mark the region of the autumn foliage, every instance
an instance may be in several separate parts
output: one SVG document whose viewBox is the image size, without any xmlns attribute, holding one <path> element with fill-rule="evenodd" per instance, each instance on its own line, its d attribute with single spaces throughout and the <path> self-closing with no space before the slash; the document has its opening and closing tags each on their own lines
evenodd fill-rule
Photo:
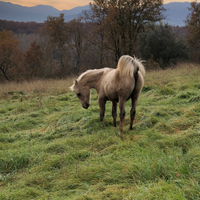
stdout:
<svg viewBox="0 0 200 200">
<path fill-rule="evenodd" d="M 185 21 L 187 29 L 188 29 L 189 33 L 187 39 L 188 42 L 190 46 L 191 50 L 191 56 L 195 61 L 200 62 L 200 3 L 194 2 L 192 2 L 191 5 L 192 6 L 188 9 L 191 11 L 189 15 L 187 17 L 186 21 Z"/>
<path fill-rule="evenodd" d="M 119 58 L 125 54 L 133 56 L 133 54 L 147 60 L 147 64 L 153 61 L 167 60 L 166 65 L 160 64 L 160 68 L 169 67 L 174 59 L 179 60 L 178 50 L 183 49 L 183 43 L 188 42 L 190 49 L 185 55 L 190 54 L 191 61 L 200 62 L 200 5 L 196 2 L 191 4 L 190 13 L 185 22 L 187 27 L 173 27 L 166 25 L 171 30 L 175 31 L 170 41 L 172 45 L 168 45 L 167 37 L 160 37 L 160 44 L 166 44 L 169 51 L 163 50 L 168 53 L 167 57 L 156 57 L 155 52 L 162 53 L 158 48 L 159 45 L 154 45 L 154 52 L 149 51 L 148 54 L 144 54 L 146 46 L 144 43 L 150 36 L 148 30 L 148 25 L 163 20 L 165 11 L 162 0 L 94 0 L 90 5 L 90 10 L 84 11 L 82 17 L 78 18 L 66 23 L 64 20 L 64 13 L 57 17 L 49 16 L 45 22 L 40 24 L 32 22 L 27 23 L 11 22 L 4 20 L 0 20 L 0 82 L 5 81 L 12 81 L 31 80 L 40 78 L 64 78 L 70 76 L 76 75 L 88 69 L 97 68 L 110 67 L 115 68 Z M 140 42 L 139 37 L 142 33 L 146 38 Z M 179 35 L 183 36 L 182 40 L 177 39 Z M 178 41 L 180 45 L 173 45 Z M 158 42 L 155 36 L 155 41 Z"/>
<path fill-rule="evenodd" d="M 19 47 L 20 41 L 15 37 L 11 31 L 7 31 L 3 30 L 4 31 L 0 32 L 0 73 L 0 78 L 4 77 L 5 79 L 9 81 L 10 79 L 9 75 L 11 75 L 14 71 L 18 70 L 19 59 L 20 57 L 19 51 Z"/>
<path fill-rule="evenodd" d="M 38 77 L 42 74 L 42 60 L 43 52 L 41 51 L 41 47 L 34 41 L 31 45 L 29 49 L 24 53 L 24 64 L 26 67 L 27 76 L 32 78 L 34 77 Z"/>
</svg>

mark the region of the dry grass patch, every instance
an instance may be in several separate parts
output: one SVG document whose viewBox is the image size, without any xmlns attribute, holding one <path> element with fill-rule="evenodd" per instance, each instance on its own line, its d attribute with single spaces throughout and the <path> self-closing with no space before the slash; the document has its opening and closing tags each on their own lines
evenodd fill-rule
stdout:
<svg viewBox="0 0 200 200">
<path fill-rule="evenodd" d="M 0 99 L 8 97 L 9 95 L 13 95 L 17 93 L 17 94 L 21 95 L 25 93 L 40 93 L 55 94 L 55 95 L 64 93 L 64 92 L 68 91 L 69 86 L 72 84 L 72 79 L 70 78 L 66 78 L 68 79 L 53 79 L 43 80 L 27 81 L 19 83 L 13 82 L 5 83 L 1 83 L 0 86 Z"/>
</svg>

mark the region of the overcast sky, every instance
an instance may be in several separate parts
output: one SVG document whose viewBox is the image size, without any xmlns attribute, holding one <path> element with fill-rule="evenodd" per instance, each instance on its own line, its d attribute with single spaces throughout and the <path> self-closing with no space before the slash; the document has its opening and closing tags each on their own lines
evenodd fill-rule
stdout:
<svg viewBox="0 0 200 200">
<path fill-rule="evenodd" d="M 41 5 L 48 5 L 52 6 L 57 9 L 60 10 L 68 10 L 78 6 L 84 6 L 90 4 L 88 3 L 93 1 L 91 0 L 0 0 L 6 2 L 10 2 L 14 4 L 18 4 L 24 6 L 28 6 L 28 7 L 32 6 Z M 186 1 L 190 2 L 193 0 L 164 0 L 164 3 L 175 2 L 182 2 Z M 199 1 L 200 0 L 196 1 L 199 2 Z"/>
</svg>

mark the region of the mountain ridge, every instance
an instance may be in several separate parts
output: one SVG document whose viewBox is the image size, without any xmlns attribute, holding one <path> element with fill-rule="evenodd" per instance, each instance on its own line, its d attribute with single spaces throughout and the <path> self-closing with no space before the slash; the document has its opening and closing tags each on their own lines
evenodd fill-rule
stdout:
<svg viewBox="0 0 200 200">
<path fill-rule="evenodd" d="M 166 19 L 163 21 L 165 21 L 172 25 L 177 26 L 183 26 L 185 25 L 184 20 L 186 20 L 187 16 L 190 12 L 188 9 L 190 6 L 190 2 L 170 2 L 172 3 L 164 4 L 164 8 L 168 10 L 165 13 Z"/>
<path fill-rule="evenodd" d="M 61 10 L 61 11 L 51 6 L 47 5 L 38 5 L 30 7 L 18 5 L 19 4 L 15 4 L 8 2 L 4 2 L 0 1 L 0 19 L 3 20 L 12 21 L 25 22 L 29 22 L 33 21 L 39 23 L 41 23 L 45 21 L 49 15 L 52 16 L 59 16 L 61 12 L 65 14 L 64 15 L 65 21 L 69 21 L 80 16 L 81 16 L 83 10 L 89 10 L 89 5 L 83 6 L 79 6 L 69 10 Z M 170 2 L 172 3 L 165 4 L 163 5 L 167 12 L 163 13 L 166 18 L 164 21 L 174 26 L 184 26 L 184 21 L 189 13 L 188 7 L 190 7 L 190 2 Z"/>
<path fill-rule="evenodd" d="M 19 4 L 13 4 L 9 2 L 4 2 L 0 1 L 0 19 L 3 20 L 11 21 L 26 22 L 35 21 L 33 22 L 41 23 L 45 21 L 49 15 L 54 16 L 59 16 L 60 13 L 64 13 L 65 21 L 69 21 L 73 19 L 78 17 L 81 14 L 82 10 L 86 10 L 89 9 L 89 5 L 76 7 L 72 9 L 68 10 L 63 10 L 61 11 L 51 6 L 45 5 L 39 5 L 30 7 L 18 5 Z"/>
</svg>

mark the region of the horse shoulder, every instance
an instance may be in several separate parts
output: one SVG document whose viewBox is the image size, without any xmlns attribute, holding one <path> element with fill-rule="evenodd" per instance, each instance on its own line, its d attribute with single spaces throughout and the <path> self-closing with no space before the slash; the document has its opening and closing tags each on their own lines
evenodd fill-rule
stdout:
<svg viewBox="0 0 200 200">
<path fill-rule="evenodd" d="M 112 101 L 112 100 L 117 98 L 117 95 L 115 87 L 115 76 L 114 78 L 115 69 L 110 68 L 110 69 L 106 71 L 102 77 L 100 85 L 101 85 L 100 89 L 99 90 L 99 96 L 103 96 L 107 99 Z"/>
</svg>

